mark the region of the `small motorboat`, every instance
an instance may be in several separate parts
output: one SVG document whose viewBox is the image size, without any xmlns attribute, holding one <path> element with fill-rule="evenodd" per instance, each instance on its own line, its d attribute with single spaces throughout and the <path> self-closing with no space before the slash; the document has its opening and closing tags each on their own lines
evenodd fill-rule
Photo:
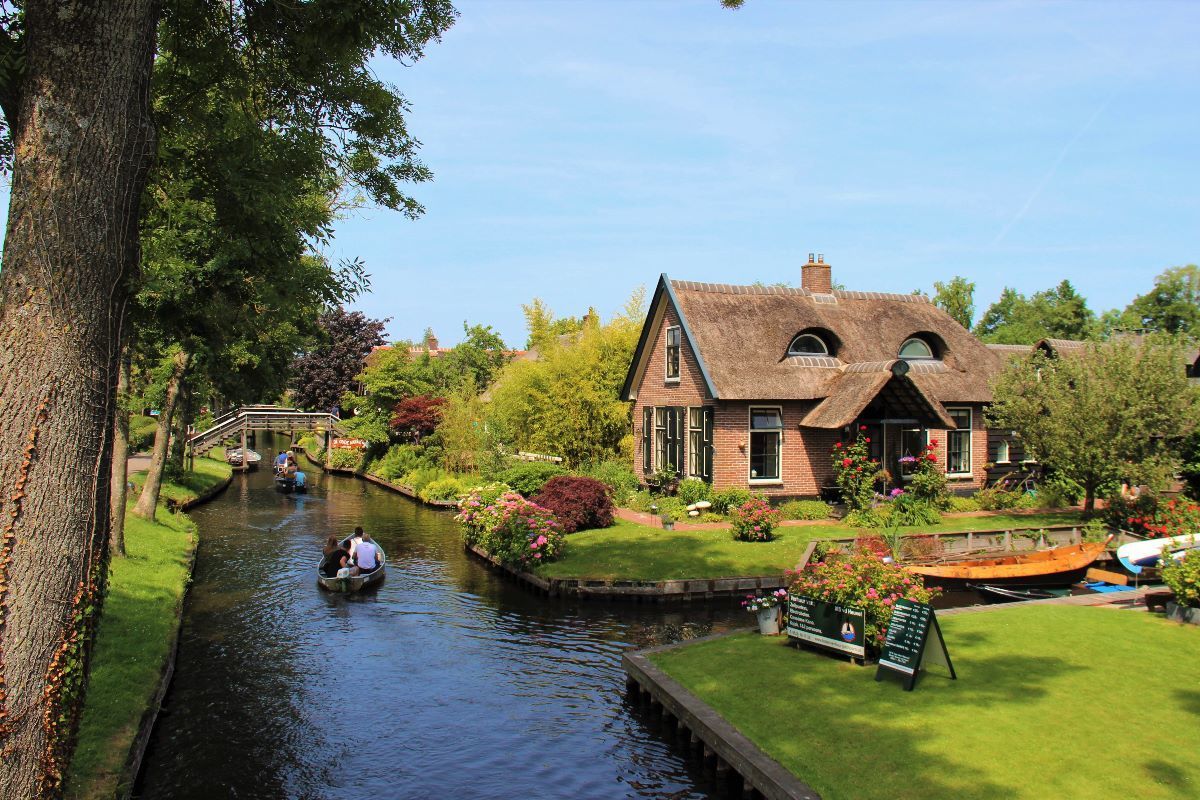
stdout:
<svg viewBox="0 0 1200 800">
<path fill-rule="evenodd" d="M 1047 599 L 1065 595 L 1067 590 L 1055 590 L 1032 587 L 1010 587 L 985 584 L 968 583 L 966 587 L 973 590 L 982 595 L 986 601 L 1010 602 Z"/>
<path fill-rule="evenodd" d="M 924 578 L 925 582 L 945 588 L 955 588 L 971 584 L 1012 587 L 1063 587 L 1082 580 L 1091 564 L 1104 552 L 1107 542 L 1093 542 L 1029 552 L 1006 552 L 984 557 L 924 564 L 904 564 L 905 569 Z"/>
<path fill-rule="evenodd" d="M 378 549 L 379 563 L 378 567 L 370 573 L 356 575 L 350 575 L 350 568 L 344 568 L 335 572 L 333 565 L 326 564 L 326 557 L 322 558 L 317 567 L 317 580 L 319 585 L 326 590 L 341 593 L 351 593 L 380 584 L 384 580 L 386 565 L 386 556 L 381 546 L 372 539 Z M 350 536 L 340 542 L 342 547 L 349 550 Z"/>
<path fill-rule="evenodd" d="M 243 457 L 242 450 L 240 447 L 226 451 L 226 459 L 229 464 L 236 467 L 243 467 Z M 255 451 L 247 448 L 245 457 L 246 467 L 249 469 L 256 469 L 261 459 L 261 455 Z"/>
<path fill-rule="evenodd" d="M 1178 561 L 1190 550 L 1200 548 L 1200 534 L 1185 534 L 1177 536 L 1132 542 L 1119 547 L 1116 552 L 1119 563 L 1132 574 L 1140 574 L 1144 568 L 1156 566 L 1165 550 Z"/>
</svg>

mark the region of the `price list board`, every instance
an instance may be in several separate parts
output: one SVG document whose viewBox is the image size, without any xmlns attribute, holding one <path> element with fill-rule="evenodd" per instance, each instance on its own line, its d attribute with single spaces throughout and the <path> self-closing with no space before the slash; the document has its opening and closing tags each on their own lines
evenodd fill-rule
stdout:
<svg viewBox="0 0 1200 800">
<path fill-rule="evenodd" d="M 905 690 L 912 691 L 918 672 L 931 664 L 940 664 L 948 669 L 953 680 L 957 678 L 932 606 L 901 598 L 896 602 L 886 638 L 881 651 L 876 676 L 878 682 L 888 670 L 904 676 Z M 936 640 L 931 648 L 930 643 L 931 633 Z"/>
<path fill-rule="evenodd" d="M 859 658 L 865 658 L 865 618 L 862 610 L 843 606 L 800 595 L 793 595 L 788 598 L 786 632 L 790 639 L 805 642 Z"/>
</svg>

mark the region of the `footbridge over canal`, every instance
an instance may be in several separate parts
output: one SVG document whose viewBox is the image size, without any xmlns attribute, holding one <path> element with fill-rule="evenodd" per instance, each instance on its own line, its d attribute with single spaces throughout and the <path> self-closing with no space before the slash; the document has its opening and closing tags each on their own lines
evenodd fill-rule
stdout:
<svg viewBox="0 0 1200 800">
<path fill-rule="evenodd" d="M 299 431 L 311 431 L 323 433 L 325 438 L 325 449 L 329 448 L 331 434 L 345 435 L 339 418 L 330 413 L 301 411 L 297 409 L 271 405 L 252 405 L 241 407 L 218 417 L 209 429 L 190 435 L 188 439 L 189 456 L 202 455 L 221 444 L 240 437 L 240 446 L 245 450 L 247 434 L 253 431 L 267 431 L 292 435 Z"/>
</svg>

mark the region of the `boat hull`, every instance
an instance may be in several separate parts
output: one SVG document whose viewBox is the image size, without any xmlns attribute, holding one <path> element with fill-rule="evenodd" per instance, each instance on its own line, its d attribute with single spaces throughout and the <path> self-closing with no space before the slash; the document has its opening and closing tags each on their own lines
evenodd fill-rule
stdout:
<svg viewBox="0 0 1200 800">
<path fill-rule="evenodd" d="M 326 590 L 337 593 L 353 593 L 379 585 L 384 580 L 386 567 L 381 565 L 379 569 L 366 575 L 352 576 L 344 578 L 322 576 L 318 571 L 318 584 Z"/>
<path fill-rule="evenodd" d="M 1135 575 L 1141 573 L 1144 568 L 1157 566 L 1164 548 L 1170 551 L 1179 559 L 1179 553 L 1200 547 L 1200 534 L 1186 534 L 1178 536 L 1134 542 L 1120 546 L 1116 552 L 1118 561 L 1126 570 Z"/>
<path fill-rule="evenodd" d="M 942 564 L 920 565 L 904 565 L 907 570 L 922 577 L 927 584 L 949 589 L 967 588 L 967 584 L 983 584 L 1008 587 L 1062 587 L 1083 580 L 1089 567 L 1105 549 L 1105 543 L 1084 543 L 1035 552 L 1009 554 Z"/>
</svg>

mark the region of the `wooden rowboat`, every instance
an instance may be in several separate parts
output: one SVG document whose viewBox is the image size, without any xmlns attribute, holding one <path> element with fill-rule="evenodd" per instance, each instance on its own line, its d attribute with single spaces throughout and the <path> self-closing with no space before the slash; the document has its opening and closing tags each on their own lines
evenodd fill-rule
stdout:
<svg viewBox="0 0 1200 800">
<path fill-rule="evenodd" d="M 352 593 L 371 587 L 379 585 L 384 579 L 386 567 L 386 557 L 382 547 L 375 542 L 378 549 L 379 567 L 370 573 L 339 578 L 336 574 L 330 575 L 324 557 L 320 561 L 317 566 L 317 582 L 323 588 L 330 591 L 340 593 Z M 348 550 L 349 537 L 341 543 L 342 547 Z"/>
<path fill-rule="evenodd" d="M 241 447 L 232 449 L 226 451 L 226 455 L 227 463 L 233 466 L 242 466 L 243 458 Z M 246 455 L 247 468 L 256 469 L 261 460 L 261 455 L 255 451 L 247 448 Z"/>
<path fill-rule="evenodd" d="M 1188 550 L 1200 548 L 1200 534 L 1185 534 L 1180 536 L 1133 542 L 1123 545 L 1117 549 L 1116 553 L 1119 563 L 1134 575 L 1138 574 L 1146 567 L 1156 566 L 1165 550 L 1177 559 L 1181 559 Z"/>
<path fill-rule="evenodd" d="M 1098 542 L 1064 546 L 1046 550 L 1006 554 L 939 564 L 905 564 L 907 570 L 924 578 L 927 583 L 945 587 L 961 587 L 967 583 L 1010 586 L 1065 586 L 1083 579 L 1089 566 L 1105 551 L 1106 542 Z"/>
</svg>

